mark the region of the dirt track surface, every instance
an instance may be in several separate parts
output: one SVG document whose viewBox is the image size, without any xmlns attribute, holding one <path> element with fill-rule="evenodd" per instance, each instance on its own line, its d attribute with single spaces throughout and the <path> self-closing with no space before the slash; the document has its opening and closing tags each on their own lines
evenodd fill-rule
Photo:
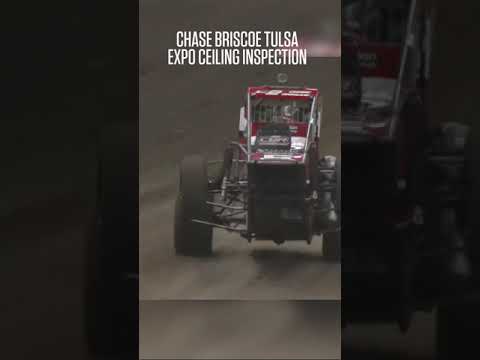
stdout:
<svg viewBox="0 0 480 360">
<path fill-rule="evenodd" d="M 140 299 L 340 299 L 340 264 L 326 263 L 321 256 L 321 240 L 317 238 L 310 247 L 305 243 L 289 243 L 279 246 L 271 242 L 249 244 L 238 236 L 216 231 L 214 237 L 214 256 L 209 259 L 197 259 L 175 256 L 173 246 L 173 207 L 177 184 L 177 165 L 186 154 L 200 153 L 211 159 L 219 158 L 224 146 L 236 136 L 239 110 L 246 87 L 275 82 L 276 72 L 283 71 L 289 73 L 289 83 L 318 87 L 324 97 L 324 123 L 321 153 L 339 155 L 340 62 L 338 58 L 311 58 L 304 67 L 187 67 L 167 65 L 166 48 L 174 46 L 176 30 L 186 30 L 267 29 L 292 29 L 298 31 L 299 36 L 312 36 L 329 41 L 339 39 L 339 5 L 336 1 L 324 2 L 302 1 L 294 3 L 266 1 L 229 2 L 227 7 L 223 2 L 205 1 L 200 3 L 177 1 L 173 2 L 141 1 L 140 6 L 140 276 Z"/>
<path fill-rule="evenodd" d="M 340 303 L 336 301 L 285 301 L 281 302 L 275 301 L 145 301 L 140 303 L 140 359 L 184 358 L 195 359 L 315 359 L 339 359 L 341 346 L 340 335 Z"/>
<path fill-rule="evenodd" d="M 140 359 L 186 358 L 195 359 L 263 358 L 278 359 L 339 359 L 350 360 L 363 359 L 422 360 L 433 359 L 434 345 L 434 323 L 433 316 L 429 314 L 416 314 L 410 331 L 403 335 L 395 324 L 356 325 L 341 332 L 340 325 L 340 302 L 336 301 L 142 301 L 139 308 L 140 326 Z"/>
</svg>

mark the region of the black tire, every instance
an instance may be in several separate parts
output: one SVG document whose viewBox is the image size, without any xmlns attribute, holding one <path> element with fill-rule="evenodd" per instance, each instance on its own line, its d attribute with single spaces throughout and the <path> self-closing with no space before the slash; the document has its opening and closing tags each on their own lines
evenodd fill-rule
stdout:
<svg viewBox="0 0 480 360">
<path fill-rule="evenodd" d="M 175 208 L 174 241 L 176 254 L 191 256 L 209 256 L 212 252 L 212 240 L 213 232 L 210 226 L 193 222 L 190 220 L 195 219 L 206 221 L 211 221 L 211 207 L 206 203 L 209 199 L 207 170 L 205 160 L 200 156 L 195 155 L 185 158 L 182 162 L 180 168 L 180 177 L 179 192 L 176 199 Z"/>
<path fill-rule="evenodd" d="M 322 249 L 323 257 L 328 260 L 337 262 L 341 261 L 341 231 L 336 232 L 324 232 L 323 237 Z"/>
</svg>

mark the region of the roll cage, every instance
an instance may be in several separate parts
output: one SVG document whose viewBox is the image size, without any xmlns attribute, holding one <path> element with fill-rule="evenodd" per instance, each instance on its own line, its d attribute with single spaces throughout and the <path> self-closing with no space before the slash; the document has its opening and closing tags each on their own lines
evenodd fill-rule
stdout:
<svg viewBox="0 0 480 360">
<path fill-rule="evenodd" d="M 247 163 L 259 161 L 253 157 L 254 151 L 254 145 L 257 132 L 257 125 L 262 122 L 267 123 L 271 123 L 272 116 L 266 115 L 268 111 L 273 111 L 273 108 L 280 104 L 275 104 L 275 101 L 281 102 L 282 99 L 295 101 L 302 105 L 297 108 L 296 115 L 286 122 L 290 127 L 293 136 L 305 138 L 304 155 L 308 152 L 312 142 L 320 136 L 321 119 L 322 111 L 322 100 L 318 93 L 317 89 L 313 89 L 304 87 L 280 86 L 263 86 L 259 87 L 251 87 L 247 89 L 245 104 L 240 110 L 240 116 L 239 129 L 242 148 L 246 156 Z M 258 109 L 255 102 L 259 98 L 269 100 L 272 108 L 268 109 Z M 305 161 L 305 155 L 304 157 L 292 160 L 302 163 Z M 264 112 L 259 119 L 257 111 Z M 258 122 L 258 120 L 268 120 Z"/>
</svg>

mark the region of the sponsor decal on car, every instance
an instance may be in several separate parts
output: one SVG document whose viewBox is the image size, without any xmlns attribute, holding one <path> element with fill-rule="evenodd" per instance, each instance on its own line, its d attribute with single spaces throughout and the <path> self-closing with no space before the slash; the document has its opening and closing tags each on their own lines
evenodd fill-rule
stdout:
<svg viewBox="0 0 480 360">
<path fill-rule="evenodd" d="M 274 135 L 270 136 L 263 136 L 259 137 L 258 145 L 289 145 L 290 141 L 289 137 L 283 136 Z"/>
</svg>

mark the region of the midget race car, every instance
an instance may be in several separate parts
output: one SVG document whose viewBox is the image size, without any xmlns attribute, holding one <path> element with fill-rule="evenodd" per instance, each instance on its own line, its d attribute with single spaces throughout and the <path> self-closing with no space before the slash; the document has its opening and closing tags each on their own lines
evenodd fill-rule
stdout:
<svg viewBox="0 0 480 360">
<path fill-rule="evenodd" d="M 436 312 L 436 343 L 439 358 L 461 358 L 464 350 L 473 348 L 471 338 L 478 327 L 478 269 L 474 268 L 478 253 L 475 236 L 477 225 L 473 214 L 468 214 L 468 200 L 472 190 L 471 172 L 477 171 L 469 159 L 471 128 L 457 121 L 452 113 L 452 122 L 440 124 L 430 117 L 432 44 L 433 22 L 432 2 L 410 0 L 392 1 L 351 0 L 343 2 L 345 39 L 342 54 L 349 59 L 342 59 L 342 96 L 348 101 L 342 101 L 342 160 L 343 164 L 342 205 L 342 319 L 344 327 L 352 323 L 397 322 L 402 331 L 409 329 L 414 313 L 419 311 Z M 362 92 L 358 97 L 358 83 Z"/>
<path fill-rule="evenodd" d="M 175 206 L 174 245 L 177 254 L 198 256 L 212 254 L 212 229 L 217 228 L 236 233 L 248 240 L 271 240 L 278 244 L 288 241 L 305 241 L 309 244 L 315 235 L 323 236 L 323 253 L 326 258 L 339 259 L 341 247 L 340 238 L 340 161 L 333 156 L 318 157 L 322 114 L 322 98 L 316 88 L 285 86 L 286 74 L 278 74 L 279 85 L 248 87 L 244 105 L 240 108 L 239 139 L 232 142 L 225 150 L 223 159 L 215 170 L 215 162 L 209 162 L 197 155 L 186 157 L 180 165 L 179 188 Z"/>
</svg>

